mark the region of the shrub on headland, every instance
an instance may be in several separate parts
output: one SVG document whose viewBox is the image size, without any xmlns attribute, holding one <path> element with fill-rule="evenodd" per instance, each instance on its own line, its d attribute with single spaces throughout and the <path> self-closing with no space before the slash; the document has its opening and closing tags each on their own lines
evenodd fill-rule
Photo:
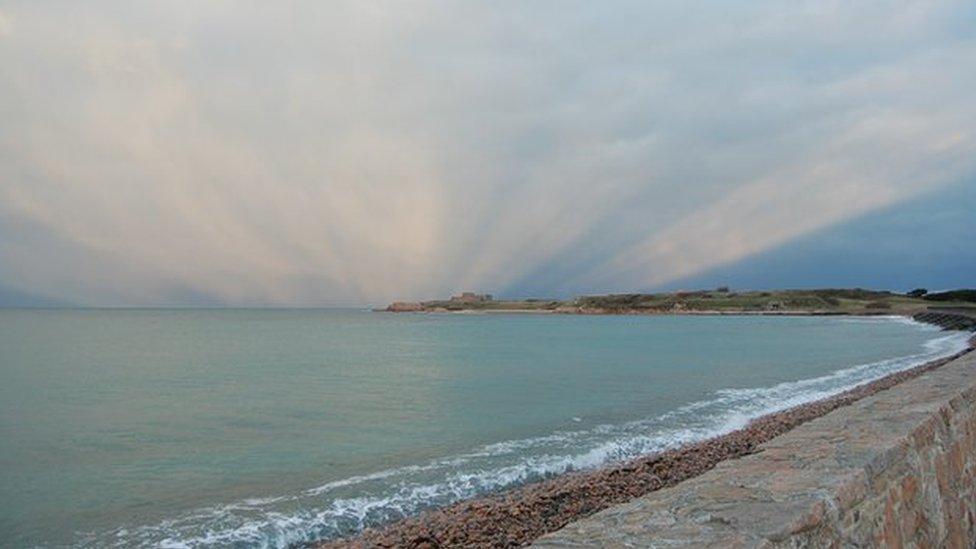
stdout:
<svg viewBox="0 0 976 549">
<path fill-rule="evenodd" d="M 842 288 L 840 289 L 831 288 L 827 289 L 818 289 L 811 291 L 822 298 L 830 297 L 842 299 L 862 300 L 881 299 L 892 296 L 891 292 L 887 291 L 868 290 L 861 288 L 846 289 Z"/>
<path fill-rule="evenodd" d="M 945 292 L 931 293 L 923 296 L 923 299 L 930 301 L 946 302 L 953 301 L 976 302 L 976 289 L 960 289 Z"/>
</svg>

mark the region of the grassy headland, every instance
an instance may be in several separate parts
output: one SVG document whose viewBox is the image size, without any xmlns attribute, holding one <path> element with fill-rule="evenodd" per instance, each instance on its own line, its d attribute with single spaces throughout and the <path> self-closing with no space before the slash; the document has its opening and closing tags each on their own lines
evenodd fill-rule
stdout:
<svg viewBox="0 0 976 549">
<path fill-rule="evenodd" d="M 976 290 L 963 290 L 923 295 L 913 291 L 909 295 L 892 292 L 861 289 L 828 289 L 749 291 L 736 292 L 722 288 L 715 290 L 706 290 L 643 294 L 639 293 L 584 296 L 569 300 L 526 299 L 522 300 L 495 300 L 490 297 L 467 294 L 449 299 L 418 302 L 400 302 L 392 304 L 384 310 L 395 312 L 528 312 L 578 314 L 837 314 L 845 315 L 880 314 L 910 315 L 934 309 L 952 309 L 976 314 Z"/>
</svg>

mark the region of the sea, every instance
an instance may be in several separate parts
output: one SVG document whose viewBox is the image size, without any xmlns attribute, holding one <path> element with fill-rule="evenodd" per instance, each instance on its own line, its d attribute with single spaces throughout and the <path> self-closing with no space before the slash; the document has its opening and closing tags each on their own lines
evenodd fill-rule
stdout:
<svg viewBox="0 0 976 549">
<path fill-rule="evenodd" d="M 964 348 L 966 336 L 896 317 L 600 316 L 525 314 L 394 314 L 355 310 L 26 310 L 0 309 L 0 547 L 282 547 L 344 536 L 439 506 L 569 472 L 599 467 L 742 428 L 752 418 L 836 393 Z"/>
</svg>

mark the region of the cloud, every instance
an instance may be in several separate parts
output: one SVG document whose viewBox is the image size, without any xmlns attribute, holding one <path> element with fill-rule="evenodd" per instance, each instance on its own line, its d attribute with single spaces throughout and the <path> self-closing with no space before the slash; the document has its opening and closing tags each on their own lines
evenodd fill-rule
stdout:
<svg viewBox="0 0 976 549">
<path fill-rule="evenodd" d="M 12 2 L 0 14 L 0 252 L 0 285 L 21 293 L 84 304 L 133 305 L 219 303 L 228 305 L 378 303 L 397 298 L 424 298 L 462 289 L 499 292 L 545 282 L 556 292 L 618 290 L 659 285 L 778 246 L 816 230 L 910 198 L 976 171 L 973 88 L 976 48 L 967 3 L 946 1 L 904 6 L 885 2 L 728 5 L 719 1 L 693 12 L 681 3 L 537 3 L 500 8 L 490 3 L 367 4 L 359 2 L 265 4 L 100 2 Z"/>
<path fill-rule="evenodd" d="M 976 267 L 976 248 L 971 247 L 972 234 L 976 233 L 976 218 L 971 213 L 976 206 L 976 185 L 969 179 L 913 198 L 898 204 L 804 236 L 784 246 L 771 249 L 739 262 L 669 283 L 670 288 L 696 288 L 729 285 L 734 288 L 788 287 L 792 288 L 824 286 L 825 276 L 834 287 L 868 287 L 907 291 L 922 285 L 930 289 L 964 287 L 972 284 L 972 273 Z"/>
<path fill-rule="evenodd" d="M 853 94 L 875 98 L 908 96 L 917 78 L 942 89 L 943 93 L 898 108 L 872 108 L 852 114 L 841 130 L 791 165 L 737 187 L 619 253 L 610 263 L 600 265 L 576 284 L 581 287 L 626 283 L 636 287 L 653 287 L 743 259 L 844 220 L 903 201 L 974 173 L 976 141 L 970 129 L 976 121 L 976 108 L 971 107 L 962 82 L 930 69 L 934 66 L 966 66 L 976 61 L 976 49 L 926 54 L 895 67 L 887 67 L 829 86 L 825 93 L 850 99 Z"/>
</svg>

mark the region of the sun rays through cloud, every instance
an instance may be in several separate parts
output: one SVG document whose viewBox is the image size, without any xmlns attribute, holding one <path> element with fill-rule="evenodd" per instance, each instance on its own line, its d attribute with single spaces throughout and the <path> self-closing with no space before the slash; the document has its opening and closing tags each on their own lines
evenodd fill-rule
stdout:
<svg viewBox="0 0 976 549">
<path fill-rule="evenodd" d="M 498 292 L 536 284 L 543 271 L 553 293 L 651 289 L 788 244 L 796 239 L 976 175 L 976 32 L 976 9 L 962 0 L 895 5 L 891 2 L 711 3 L 693 11 L 685 3 L 441 3 L 294 2 L 261 4 L 218 2 L 13 2 L 0 8 L 0 288 L 82 305 L 282 305 L 379 304 L 394 299 L 426 299 L 462 289 Z"/>
</svg>

